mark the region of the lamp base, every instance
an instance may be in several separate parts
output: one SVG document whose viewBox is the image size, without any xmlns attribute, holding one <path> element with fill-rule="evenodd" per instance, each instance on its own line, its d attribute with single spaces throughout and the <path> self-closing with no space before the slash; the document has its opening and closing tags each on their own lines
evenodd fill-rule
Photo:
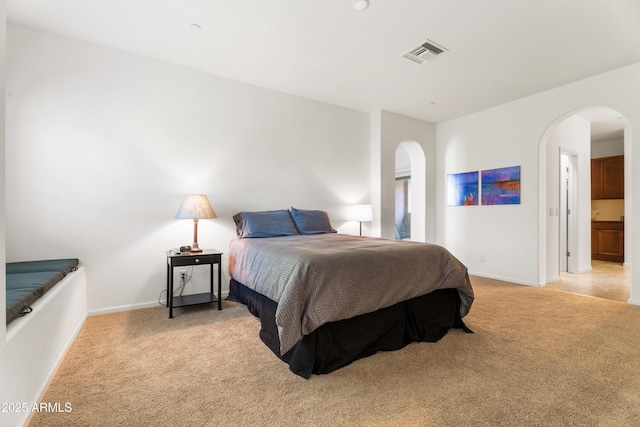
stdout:
<svg viewBox="0 0 640 427">
<path fill-rule="evenodd" d="M 194 240 L 191 251 L 189 252 L 194 253 L 199 253 L 203 250 L 199 248 L 198 241 L 198 219 L 194 219 L 194 236 L 193 240 Z"/>
</svg>

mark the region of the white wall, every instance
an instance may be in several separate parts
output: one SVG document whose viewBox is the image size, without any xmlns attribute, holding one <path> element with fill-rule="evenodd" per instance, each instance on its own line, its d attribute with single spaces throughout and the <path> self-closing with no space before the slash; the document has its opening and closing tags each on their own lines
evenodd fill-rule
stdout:
<svg viewBox="0 0 640 427">
<path fill-rule="evenodd" d="M 0 183 L 0 256 L 0 307 L 6 307 L 6 271 L 5 218 L 5 113 L 5 84 L 6 52 L 6 1 L 0 2 Z M 0 370 L 4 363 L 4 354 L 6 339 L 6 322 L 0 320 Z"/>
<path fill-rule="evenodd" d="M 436 129 L 438 177 L 437 198 L 437 242 L 445 246 L 468 267 L 471 273 L 527 284 L 533 283 L 537 272 L 536 252 L 537 234 L 534 225 L 537 221 L 537 180 L 537 146 L 526 142 L 540 137 L 542 131 L 529 130 L 536 118 L 527 116 L 525 107 L 511 108 L 502 106 L 438 125 Z M 464 206 L 447 206 L 446 179 L 448 174 L 486 170 L 511 166 L 521 166 L 521 205 Z"/>
<path fill-rule="evenodd" d="M 625 235 L 624 250 L 625 256 L 624 265 L 631 267 L 633 256 L 633 248 L 637 244 L 632 242 L 635 217 L 633 215 L 634 204 L 633 193 L 634 175 L 632 166 L 635 158 L 633 147 L 632 131 L 631 127 L 624 128 L 624 151 L 625 155 L 624 164 L 625 172 L 624 170 L 625 187 L 624 191 L 625 213 Z M 634 287 L 632 297 L 632 302 L 640 305 L 640 287 Z M 640 265 L 638 262 L 636 266 Z M 636 192 L 638 187 L 636 186 Z M 631 275 L 637 277 L 637 275 Z"/>
<path fill-rule="evenodd" d="M 619 139 L 615 139 L 599 141 L 591 143 L 591 158 L 598 158 L 614 156 L 623 155 L 625 154 L 624 149 L 624 137 Z"/>
<path fill-rule="evenodd" d="M 560 279 L 559 249 L 560 229 L 560 217 L 563 213 L 560 207 L 560 152 L 564 151 L 576 156 L 577 162 L 577 205 L 574 213 L 577 217 L 577 253 L 572 253 L 577 259 L 576 266 L 577 272 L 588 271 L 591 267 L 591 219 L 590 166 L 590 122 L 578 116 L 574 115 L 561 122 L 553 131 L 547 144 L 546 193 L 547 231 L 546 248 L 546 283 Z"/>
<path fill-rule="evenodd" d="M 202 248 L 216 248 L 226 252 L 236 230 L 231 216 L 239 211 L 289 208 L 326 209 L 340 231 L 350 228 L 339 215 L 345 204 L 370 201 L 369 138 L 369 115 L 363 113 L 272 91 L 21 26 L 10 24 L 8 29 L 6 181 L 8 261 L 69 257 L 78 257 L 88 272 L 88 310 L 93 313 L 120 307 L 143 306 L 157 300 L 165 285 L 165 250 L 192 242 L 192 222 L 173 219 L 185 193 L 206 193 L 219 218 L 200 221 L 199 242 Z M 223 259 L 223 290 L 228 286 L 226 255 Z M 201 286 L 207 286 L 206 273 L 201 274 Z"/>
<path fill-rule="evenodd" d="M 411 160 L 409 154 L 406 149 L 401 146 L 399 146 L 396 151 L 395 158 L 395 177 L 403 177 L 407 176 L 411 174 Z"/>
<path fill-rule="evenodd" d="M 640 127 L 640 63 L 619 69 L 437 125 L 438 203 L 438 242 L 447 246 L 467 265 L 472 273 L 532 285 L 543 285 L 546 277 L 546 231 L 545 202 L 546 198 L 545 175 L 548 169 L 546 163 L 546 143 L 556 124 L 587 107 L 610 107 L 628 118 L 632 129 Z M 522 204 L 517 206 L 446 207 L 446 174 L 507 166 L 521 165 L 522 182 L 521 193 Z M 640 299 L 640 276 L 632 272 L 631 302 L 637 303 Z M 626 217 L 634 223 L 640 221 L 639 201 L 634 200 L 632 214 Z M 634 188 L 640 188 L 640 168 L 636 167 L 632 172 L 631 180 Z M 635 238 L 632 248 L 634 263 L 639 266 L 640 244 Z M 633 150 L 632 164 L 640 164 L 640 154 Z M 486 254 L 485 262 L 480 262 L 480 254 Z"/>
</svg>

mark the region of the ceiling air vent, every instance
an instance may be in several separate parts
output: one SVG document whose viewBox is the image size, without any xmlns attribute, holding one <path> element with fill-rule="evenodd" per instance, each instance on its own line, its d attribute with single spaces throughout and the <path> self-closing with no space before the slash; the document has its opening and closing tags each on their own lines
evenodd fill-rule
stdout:
<svg viewBox="0 0 640 427">
<path fill-rule="evenodd" d="M 433 59 L 438 56 L 448 51 L 447 49 L 434 43 L 432 40 L 428 40 L 420 45 L 412 49 L 408 52 L 403 55 L 404 57 L 413 61 L 419 64 L 423 64 L 423 63 Z"/>
</svg>

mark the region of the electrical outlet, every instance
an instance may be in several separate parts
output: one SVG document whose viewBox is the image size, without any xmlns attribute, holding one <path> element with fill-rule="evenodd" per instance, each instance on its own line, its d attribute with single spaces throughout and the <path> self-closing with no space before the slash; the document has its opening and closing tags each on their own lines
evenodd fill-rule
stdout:
<svg viewBox="0 0 640 427">
<path fill-rule="evenodd" d="M 183 283 L 187 282 L 186 281 L 187 275 L 187 271 L 185 270 L 179 270 L 180 280 Z"/>
<path fill-rule="evenodd" d="M 481 254 L 480 257 L 480 262 L 485 262 L 485 254 Z"/>
</svg>

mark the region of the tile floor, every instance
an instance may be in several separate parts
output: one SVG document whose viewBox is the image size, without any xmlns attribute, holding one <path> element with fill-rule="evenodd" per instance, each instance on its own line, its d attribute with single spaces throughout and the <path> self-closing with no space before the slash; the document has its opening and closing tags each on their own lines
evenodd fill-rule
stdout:
<svg viewBox="0 0 640 427">
<path fill-rule="evenodd" d="M 631 268 L 618 263 L 602 261 L 592 260 L 592 271 L 578 274 L 561 273 L 561 279 L 546 285 L 547 288 L 559 290 L 577 294 L 585 295 L 626 302 L 630 299 L 630 286 Z"/>
</svg>

